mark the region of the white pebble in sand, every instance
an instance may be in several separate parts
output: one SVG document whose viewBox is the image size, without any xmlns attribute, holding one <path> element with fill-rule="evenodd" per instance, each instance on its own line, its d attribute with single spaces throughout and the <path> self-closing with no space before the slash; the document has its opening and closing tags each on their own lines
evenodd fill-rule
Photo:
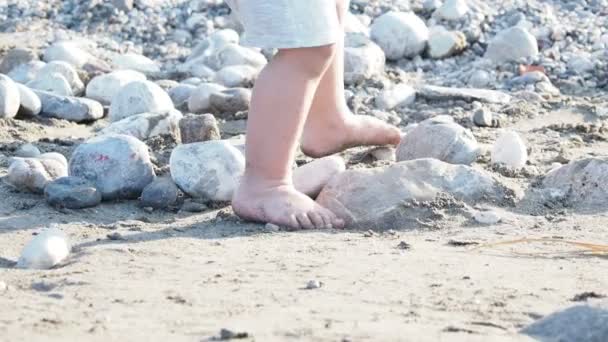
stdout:
<svg viewBox="0 0 608 342">
<path fill-rule="evenodd" d="M 528 155 L 526 146 L 520 135 L 513 131 L 505 132 L 498 138 L 493 146 L 491 157 L 493 164 L 503 164 L 510 168 L 518 169 L 524 167 L 528 159 Z"/>
<path fill-rule="evenodd" d="M 480 211 L 475 213 L 473 217 L 474 217 L 475 221 L 482 224 L 490 225 L 498 223 L 503 219 L 501 217 L 497 212 L 493 211 Z"/>
<path fill-rule="evenodd" d="M 56 228 L 49 228 L 40 233 L 25 246 L 17 263 L 17 268 L 36 269 L 49 269 L 59 264 L 67 258 L 70 252 L 70 246 L 66 236 L 62 231 Z"/>
</svg>

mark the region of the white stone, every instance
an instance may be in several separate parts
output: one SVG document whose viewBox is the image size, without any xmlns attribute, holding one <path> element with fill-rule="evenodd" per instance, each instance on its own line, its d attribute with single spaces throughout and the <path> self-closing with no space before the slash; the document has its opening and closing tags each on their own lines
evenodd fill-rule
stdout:
<svg viewBox="0 0 608 342">
<path fill-rule="evenodd" d="M 161 87 L 154 83 L 149 81 L 132 81 L 121 88 L 116 95 L 112 98 L 109 113 L 109 117 L 112 122 L 120 120 L 132 115 L 144 113 L 162 113 L 174 109 L 173 103 L 170 97 Z"/>
<path fill-rule="evenodd" d="M 375 103 L 379 110 L 391 110 L 398 107 L 402 107 L 410 105 L 415 102 L 416 94 L 416 90 L 412 87 L 407 84 L 402 83 L 397 85 L 391 89 L 385 90 L 380 93 L 375 99 Z"/>
<path fill-rule="evenodd" d="M 64 232 L 57 228 L 53 227 L 44 230 L 27 243 L 23 249 L 16 265 L 18 268 L 29 269 L 49 269 L 58 265 L 62 262 L 69 256 L 71 247 L 67 237 Z"/>
<path fill-rule="evenodd" d="M 125 135 L 103 135 L 90 139 L 75 149 L 69 162 L 69 170 L 70 176 L 80 177 L 88 180 L 101 192 L 103 200 L 132 199 L 139 197 L 143 189 L 154 180 L 155 176 L 153 165 L 146 145 L 134 137 Z"/>
<path fill-rule="evenodd" d="M 267 64 L 267 59 L 260 53 L 253 49 L 237 45 L 238 44 L 228 43 L 206 58 L 206 62 L 205 64 L 215 70 L 220 70 L 228 66 L 241 65 L 247 65 L 255 68 L 260 69 Z"/>
<path fill-rule="evenodd" d="M 218 83 L 226 87 L 237 87 L 246 86 L 252 84 L 257 77 L 260 71 L 259 69 L 246 65 L 239 65 L 237 66 L 229 66 L 225 67 L 217 72 L 215 76 L 214 82 Z"/>
<path fill-rule="evenodd" d="M 75 43 L 71 42 L 59 42 L 50 46 L 44 51 L 43 55 L 43 60 L 47 62 L 58 61 L 63 61 L 68 63 L 75 67 L 81 67 L 85 64 L 91 59 L 91 55 L 79 47 Z"/>
<path fill-rule="evenodd" d="M 141 140 L 145 140 L 153 136 L 166 135 L 171 135 L 179 141 L 179 122 L 182 117 L 182 113 L 176 110 L 172 110 L 165 113 L 147 113 L 137 114 L 112 123 L 107 127 L 100 131 L 100 134 L 118 134 L 129 135 Z"/>
<path fill-rule="evenodd" d="M 16 150 L 15 155 L 16 157 L 27 158 L 34 158 L 39 157 L 41 153 L 39 149 L 34 145 L 30 143 L 26 143 L 26 144 L 21 145 L 17 151 Z"/>
<path fill-rule="evenodd" d="M 425 23 L 419 17 L 412 13 L 399 12 L 391 11 L 377 18 L 372 24 L 370 34 L 372 39 L 381 47 L 385 54 L 387 59 L 396 60 L 405 57 L 413 57 L 420 54 L 425 48 L 429 37 L 429 31 Z"/>
<path fill-rule="evenodd" d="M 74 94 L 75 95 L 79 95 L 83 92 L 85 87 L 76 70 L 72 65 L 66 62 L 62 61 L 53 61 L 48 63 L 42 68 L 38 72 L 36 78 L 43 77 L 47 74 L 59 73 L 67 80 Z"/>
<path fill-rule="evenodd" d="M 500 63 L 519 60 L 518 59 L 536 56 L 539 52 L 536 38 L 523 28 L 519 27 L 512 27 L 498 33 L 490 42 L 484 56 L 496 63 Z"/>
<path fill-rule="evenodd" d="M 449 57 L 463 51 L 467 45 L 466 37 L 462 32 L 454 31 L 448 31 L 443 28 L 431 29 L 430 37 L 428 42 L 429 48 L 429 54 L 432 58 L 439 59 Z"/>
<path fill-rule="evenodd" d="M 455 21 L 463 19 L 469 11 L 469 8 L 465 0 L 446 0 L 440 8 L 436 12 L 437 15 L 444 20 Z"/>
<path fill-rule="evenodd" d="M 385 62 L 386 58 L 381 48 L 363 34 L 347 34 L 345 44 L 345 83 L 350 84 L 359 83 L 367 79 L 380 75 L 384 72 Z"/>
<path fill-rule="evenodd" d="M 47 63 L 40 61 L 32 61 L 27 63 L 20 65 L 11 70 L 8 74 L 9 77 L 16 82 L 20 83 L 25 84 L 33 80 L 40 69 L 42 69 Z"/>
<path fill-rule="evenodd" d="M 493 145 L 491 156 L 492 163 L 497 164 L 503 164 L 510 168 L 517 169 L 522 168 L 525 166 L 528 159 L 528 154 L 526 146 L 519 134 L 513 131 L 504 131 Z"/>
<path fill-rule="evenodd" d="M 36 158 L 23 158 L 17 157 L 13 158 L 8 170 L 8 174 L 6 179 L 9 184 L 22 191 L 27 191 L 42 194 L 45 186 L 50 182 L 58 178 L 63 177 L 68 175 L 67 165 L 56 159 L 40 156 Z"/>
<path fill-rule="evenodd" d="M 45 91 L 55 94 L 63 96 L 73 96 L 74 94 L 68 80 L 61 74 L 56 72 L 54 73 L 48 73 L 41 75 L 37 75 L 36 79 L 27 83 L 28 87 L 33 89 Z"/>
<path fill-rule="evenodd" d="M 330 156 L 317 159 L 309 163 L 295 169 L 293 175 L 293 180 L 296 190 L 309 196 L 315 198 L 329 181 L 333 177 L 341 172 L 345 171 L 346 167 L 343 158 L 336 156 Z"/>
<path fill-rule="evenodd" d="M 112 64 L 118 69 L 126 69 L 133 70 L 137 71 L 146 75 L 154 74 L 160 72 L 160 66 L 154 61 L 142 55 L 137 54 L 133 53 L 128 53 L 121 55 L 116 55 L 112 60 Z"/>
<path fill-rule="evenodd" d="M 0 74 L 0 119 L 7 118 L 11 118 L 15 117 L 18 112 L 20 104 L 20 95 L 19 90 L 15 82 L 13 82 L 9 77 Z"/>
<path fill-rule="evenodd" d="M 363 34 L 367 36 L 369 36 L 369 28 L 356 16 L 349 11 L 348 11 L 345 17 L 345 32 L 348 33 L 358 33 Z"/>
<path fill-rule="evenodd" d="M 38 90 L 33 90 L 35 94 L 39 97 L 42 104 L 41 116 L 58 118 L 76 122 L 91 121 L 102 118 L 104 114 L 103 106 L 97 101 L 85 98 L 80 98 L 60 95 Z"/>
<path fill-rule="evenodd" d="M 196 198 L 202 198 L 213 201 L 230 201 L 234 192 L 238 186 L 245 167 L 245 159 L 240 151 L 227 141 L 216 140 L 177 146 L 173 151 L 170 160 L 171 175 L 176 184 L 187 194 Z"/>
<path fill-rule="evenodd" d="M 192 92 L 189 100 L 188 101 L 188 107 L 190 112 L 195 113 L 205 113 L 211 109 L 210 103 L 210 99 L 211 95 L 215 93 L 219 93 L 227 88 L 220 85 L 213 83 L 202 83 Z"/>
<path fill-rule="evenodd" d="M 68 162 L 65 156 L 59 153 L 55 152 L 49 152 L 47 153 L 39 154 L 38 159 L 53 160 L 59 163 L 65 167 L 67 170 L 68 164 Z"/>
<path fill-rule="evenodd" d="M 475 70 L 470 76 L 468 81 L 468 85 L 474 88 L 484 88 L 488 87 L 493 81 L 493 78 L 490 73 L 484 70 Z"/>
<path fill-rule="evenodd" d="M 86 91 L 86 97 L 96 100 L 103 104 L 111 104 L 112 99 L 120 90 L 125 85 L 133 81 L 145 81 L 147 77 L 143 74 L 133 70 L 119 70 L 106 74 L 100 75 L 95 77 L 87 84 Z"/>
<path fill-rule="evenodd" d="M 545 176 L 542 182 L 543 187 L 553 191 L 559 193 L 561 198 L 567 197 L 568 203 L 578 205 L 586 205 L 594 207 L 598 207 L 605 211 L 608 201 L 608 161 L 604 158 L 587 158 L 585 159 L 577 160 L 552 170 Z"/>
<path fill-rule="evenodd" d="M 18 89 L 20 94 L 20 109 L 19 111 L 26 115 L 35 116 L 39 114 L 41 110 L 42 106 L 40 98 L 30 89 L 26 86 L 19 83 L 15 83 Z"/>
<path fill-rule="evenodd" d="M 228 44 L 239 44 L 240 39 L 239 34 L 235 31 L 231 29 L 220 29 L 222 30 L 217 30 L 210 34 L 208 38 L 202 41 L 193 48 L 191 53 L 187 60 L 189 62 L 200 57 L 207 57 L 220 49 Z"/>
<path fill-rule="evenodd" d="M 173 102 L 175 107 L 181 110 L 187 110 L 188 105 L 188 101 L 196 88 L 196 86 L 188 84 L 178 84 L 177 86 L 173 87 L 168 91 L 168 95 L 169 95 Z"/>
<path fill-rule="evenodd" d="M 476 222 L 487 225 L 491 225 L 499 223 L 502 219 L 500 215 L 495 211 L 477 211 L 473 216 Z"/>
</svg>

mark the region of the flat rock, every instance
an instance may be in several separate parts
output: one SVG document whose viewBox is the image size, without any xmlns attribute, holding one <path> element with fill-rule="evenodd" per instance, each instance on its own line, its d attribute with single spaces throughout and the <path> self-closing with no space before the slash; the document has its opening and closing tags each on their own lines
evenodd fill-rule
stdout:
<svg viewBox="0 0 608 342">
<path fill-rule="evenodd" d="M 525 29 L 517 26 L 499 32 L 490 42 L 485 53 L 484 57 L 489 59 L 496 63 L 500 63 L 514 61 L 524 58 L 536 56 L 539 53 L 537 39 Z"/>
<path fill-rule="evenodd" d="M 100 131 L 100 134 L 120 134 L 132 136 L 140 140 L 145 140 L 151 137 L 162 135 L 169 135 L 175 138 L 176 141 L 180 141 L 179 123 L 182 118 L 182 114 L 177 110 L 171 110 L 165 113 L 145 113 L 133 115 L 112 123 L 107 127 Z"/>
<path fill-rule="evenodd" d="M 155 174 L 147 147 L 144 143 L 133 137 L 125 135 L 103 135 L 89 140 L 76 148 L 69 162 L 70 175 L 87 179 L 101 192 L 103 200 L 126 199 L 134 199 L 140 196 L 143 189 L 154 180 Z"/>
<path fill-rule="evenodd" d="M 22 115 L 31 116 L 35 116 L 41 113 L 42 108 L 42 104 L 40 98 L 30 89 L 26 86 L 19 83 L 15 83 L 18 89 L 20 94 L 20 107 L 18 113 Z"/>
<path fill-rule="evenodd" d="M 317 199 L 318 203 L 345 219 L 348 228 L 367 229 L 390 229 L 401 228 L 408 225 L 418 225 L 416 220 L 428 218 L 436 208 L 421 203 L 433 201 L 444 195 L 468 203 L 477 203 L 481 201 L 503 201 L 508 190 L 501 185 L 488 173 L 462 165 L 453 165 L 433 159 L 418 159 L 410 161 L 400 162 L 388 167 L 368 169 L 348 170 L 331 179 Z"/>
<path fill-rule="evenodd" d="M 171 178 L 165 177 L 159 177 L 144 188 L 140 199 L 142 207 L 150 207 L 156 209 L 165 209 L 175 205 L 177 202 L 179 194 L 179 190 Z"/>
<path fill-rule="evenodd" d="M 120 90 L 123 87 L 127 84 L 133 81 L 146 81 L 146 76 L 139 72 L 131 70 L 119 70 L 106 74 L 100 75 L 95 77 L 87 84 L 86 91 L 86 97 L 96 100 L 103 104 L 107 105 L 111 104 L 113 98 Z"/>
<path fill-rule="evenodd" d="M 325 185 L 329 182 L 331 178 L 340 173 L 345 171 L 346 167 L 343 158 L 336 156 L 330 156 L 317 159 L 309 163 L 295 169 L 293 175 L 293 180 L 296 190 L 309 196 L 315 198 L 321 191 Z"/>
<path fill-rule="evenodd" d="M 194 114 L 187 114 L 180 120 L 179 124 L 182 143 L 186 144 L 211 140 L 220 140 L 221 138 L 220 132 L 217 121 L 212 114 L 204 114 L 200 115 Z"/>
<path fill-rule="evenodd" d="M 477 101 L 489 103 L 494 103 L 503 104 L 511 102 L 511 96 L 505 93 L 498 91 L 482 89 L 460 88 L 443 87 L 439 86 L 425 85 L 417 89 L 417 95 L 430 100 L 439 100 L 443 101 L 452 100 L 462 100 L 470 102 Z"/>
<path fill-rule="evenodd" d="M 44 230 L 33 238 L 23 249 L 16 265 L 17 268 L 32 269 L 49 269 L 58 265 L 62 262 L 69 256 L 71 247 L 66 235 L 60 230 L 56 228 L 49 228 Z"/>
<path fill-rule="evenodd" d="M 104 114 L 102 105 L 98 102 L 90 99 L 59 95 L 48 92 L 37 90 L 33 90 L 36 95 L 40 98 L 42 106 L 41 113 L 42 116 L 58 118 L 76 122 L 91 121 L 102 118 Z"/>
<path fill-rule="evenodd" d="M 194 90 L 192 92 L 188 101 L 188 108 L 190 112 L 195 113 L 203 113 L 208 112 L 211 108 L 210 102 L 210 98 L 212 94 L 218 93 L 226 89 L 225 87 L 218 84 L 212 83 L 202 83 Z"/>
<path fill-rule="evenodd" d="M 588 158 L 571 162 L 555 169 L 547 174 L 542 181 L 543 188 L 558 190 L 561 196 L 565 196 L 568 202 L 575 205 L 579 205 L 606 208 L 608 201 L 608 160 L 597 158 Z"/>
<path fill-rule="evenodd" d="M 171 176 L 180 189 L 192 197 L 215 201 L 229 201 L 237 187 L 245 167 L 245 159 L 241 152 L 228 142 L 222 140 L 180 145 L 173 150 L 170 160 Z"/>
<path fill-rule="evenodd" d="M 404 12 L 390 11 L 375 19 L 370 28 L 370 35 L 373 41 L 377 43 L 383 50 L 387 59 L 396 60 L 405 57 L 413 57 L 422 53 L 426 46 L 429 36 L 429 31 L 424 21 L 412 12 Z"/>
<path fill-rule="evenodd" d="M 355 84 L 380 75 L 384 72 L 386 58 L 384 53 L 380 47 L 366 36 L 362 34 L 348 33 L 345 39 L 345 84 Z"/>
<path fill-rule="evenodd" d="M 473 134 L 468 130 L 454 122 L 450 117 L 439 117 L 426 120 L 421 123 L 406 134 L 402 139 L 397 149 L 396 154 L 397 161 L 402 161 L 423 158 L 434 158 L 452 164 L 462 164 L 469 165 L 474 162 L 479 154 L 479 146 Z"/>
<path fill-rule="evenodd" d="M 20 95 L 19 90 L 15 82 L 14 82 L 8 77 L 4 75 L 0 75 L 0 119 L 4 119 L 11 118 L 15 117 L 18 112 L 20 105 Z"/>
<path fill-rule="evenodd" d="M 27 63 L 39 59 L 35 51 L 29 49 L 15 48 L 7 52 L 2 59 L 0 66 L 0 73 L 7 74 L 19 65 Z"/>
<path fill-rule="evenodd" d="M 71 209 L 78 209 L 92 207 L 96 206 L 101 203 L 102 197 L 100 192 L 94 187 L 92 183 L 85 179 L 78 177 L 61 177 L 47 184 L 44 190 L 45 199 L 50 206 L 61 207 Z"/>
<path fill-rule="evenodd" d="M 50 182 L 58 178 L 67 176 L 68 172 L 67 165 L 60 161 L 54 159 L 37 157 L 38 158 L 26 158 L 14 157 L 8 169 L 8 174 L 6 179 L 9 184 L 22 191 L 27 191 L 42 194 L 46 185 Z"/>
<path fill-rule="evenodd" d="M 152 81 L 133 81 L 120 88 L 119 92 L 112 98 L 109 113 L 110 122 L 118 121 L 130 116 L 143 113 L 160 113 L 169 111 L 174 109 L 173 102 L 167 93 L 159 86 Z"/>
</svg>

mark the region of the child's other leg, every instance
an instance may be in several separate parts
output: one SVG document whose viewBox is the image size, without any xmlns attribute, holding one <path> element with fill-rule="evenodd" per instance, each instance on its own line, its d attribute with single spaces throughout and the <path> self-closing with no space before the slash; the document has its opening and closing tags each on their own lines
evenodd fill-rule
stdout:
<svg viewBox="0 0 608 342">
<path fill-rule="evenodd" d="M 322 46 L 322 47 L 280 50 L 261 73 L 254 86 L 248 120 L 246 150 L 246 170 L 240 185 L 233 199 L 233 207 L 236 214 L 243 218 L 255 221 L 268 222 L 297 229 L 303 228 L 307 229 L 332 227 L 342 227 L 344 223 L 328 210 L 320 206 L 308 197 L 296 191 L 293 186 L 291 170 L 298 142 L 317 87 L 322 76 L 330 64 L 335 52 L 335 45 Z"/>
<path fill-rule="evenodd" d="M 397 145 L 400 140 L 400 131 L 395 127 L 370 116 L 353 115 L 348 108 L 344 96 L 344 42 L 342 38 L 336 44 L 336 52 L 332 62 L 322 78 L 315 95 L 302 137 L 302 149 L 305 154 L 314 157 L 320 157 L 338 152 L 350 147 L 365 145 Z M 337 4 L 337 9 L 340 22 L 344 28 L 344 18 L 348 10 L 348 0 L 335 0 Z"/>
</svg>

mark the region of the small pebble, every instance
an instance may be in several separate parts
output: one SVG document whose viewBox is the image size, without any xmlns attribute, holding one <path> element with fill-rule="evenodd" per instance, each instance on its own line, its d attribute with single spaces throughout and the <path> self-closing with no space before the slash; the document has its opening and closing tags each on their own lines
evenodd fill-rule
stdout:
<svg viewBox="0 0 608 342">
<path fill-rule="evenodd" d="M 3 281 L 0 281 L 0 292 L 6 291 L 8 289 L 8 285 Z"/>
<path fill-rule="evenodd" d="M 474 219 L 479 223 L 483 224 L 490 225 L 498 223 L 503 219 L 501 217 L 497 212 L 493 211 L 479 211 L 474 214 Z"/>
<path fill-rule="evenodd" d="M 114 232 L 106 235 L 109 240 L 118 241 L 123 241 L 127 239 L 120 233 L 118 232 Z"/>
<path fill-rule="evenodd" d="M 306 289 L 316 289 L 320 288 L 323 284 L 323 283 L 317 280 L 311 280 L 307 282 Z"/>
</svg>

